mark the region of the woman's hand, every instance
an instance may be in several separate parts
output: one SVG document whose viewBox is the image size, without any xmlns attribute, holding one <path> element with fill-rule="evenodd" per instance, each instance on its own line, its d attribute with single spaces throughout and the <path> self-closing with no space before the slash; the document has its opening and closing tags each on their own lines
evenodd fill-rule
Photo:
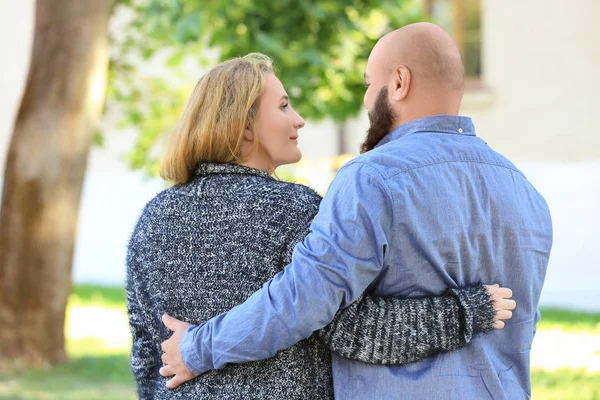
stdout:
<svg viewBox="0 0 600 400">
<path fill-rule="evenodd" d="M 495 320 L 493 326 L 496 329 L 502 329 L 505 325 L 505 320 L 512 318 L 512 312 L 516 307 L 516 301 L 511 299 L 512 295 L 512 290 L 509 288 L 501 287 L 497 284 L 492 285 L 484 285 L 486 289 L 492 298 L 495 312 Z"/>
</svg>

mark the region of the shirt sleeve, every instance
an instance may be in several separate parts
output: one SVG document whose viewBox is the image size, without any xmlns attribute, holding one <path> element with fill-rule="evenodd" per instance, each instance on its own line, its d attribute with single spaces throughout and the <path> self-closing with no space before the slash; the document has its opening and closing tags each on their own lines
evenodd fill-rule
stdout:
<svg viewBox="0 0 600 400">
<path fill-rule="evenodd" d="M 189 327 L 182 339 L 181 350 L 186 365 L 197 374 L 224 367 L 227 363 L 240 363 L 268 358 L 308 337 L 315 331 L 330 323 L 338 310 L 353 303 L 384 269 L 384 262 L 389 246 L 393 216 L 392 198 L 383 178 L 373 167 L 354 161 L 341 169 L 330 187 L 310 228 L 310 232 L 303 242 L 296 245 L 291 263 L 244 302 L 226 313 L 217 316 L 201 325 Z"/>
</svg>

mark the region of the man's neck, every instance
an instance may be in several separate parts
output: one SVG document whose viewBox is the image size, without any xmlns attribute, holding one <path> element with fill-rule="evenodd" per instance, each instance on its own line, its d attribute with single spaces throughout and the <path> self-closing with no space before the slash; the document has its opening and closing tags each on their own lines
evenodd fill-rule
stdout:
<svg viewBox="0 0 600 400">
<path fill-rule="evenodd" d="M 427 117 L 441 115 L 451 115 L 458 116 L 459 114 L 457 110 L 453 109 L 446 109 L 444 110 L 439 110 L 429 111 L 418 113 L 413 113 L 407 117 L 399 118 L 393 126 L 392 131 L 400 126 L 413 121 Z"/>
</svg>

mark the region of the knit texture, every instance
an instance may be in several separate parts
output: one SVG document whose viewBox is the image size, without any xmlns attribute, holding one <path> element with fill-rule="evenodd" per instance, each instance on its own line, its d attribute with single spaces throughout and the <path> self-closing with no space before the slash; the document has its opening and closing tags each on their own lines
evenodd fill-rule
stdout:
<svg viewBox="0 0 600 400">
<path fill-rule="evenodd" d="M 447 296 L 423 298 L 401 298 L 364 295 L 343 313 L 338 313 L 330 325 L 317 332 L 318 336 L 331 351 L 343 357 L 355 359 L 366 363 L 387 364 L 404 364 L 416 361 L 441 352 L 459 349 L 470 342 L 475 333 L 492 331 L 495 314 L 490 296 L 482 284 L 477 284 L 466 288 L 449 290 Z"/>
<path fill-rule="evenodd" d="M 462 315 L 461 321 L 463 329 L 461 329 L 464 336 L 462 340 L 469 342 L 475 333 L 488 333 L 493 331 L 494 318 L 496 313 L 489 295 L 486 291 L 482 292 L 483 285 L 481 283 L 459 289 L 452 289 L 448 290 L 448 294 L 458 300 L 461 310 Z"/>
<path fill-rule="evenodd" d="M 131 361 L 140 399 L 333 399 L 330 352 L 314 335 L 269 359 L 236 365 L 228 365 L 223 369 L 206 373 L 172 391 L 165 388 L 166 379 L 160 376 L 160 343 L 169 337 L 170 333 L 160 320 L 164 312 L 189 323 L 200 323 L 228 310 L 241 303 L 290 262 L 294 246 L 304 238 L 321 200 L 318 194 L 304 186 L 277 181 L 264 172 L 232 164 L 205 164 L 199 168 L 196 175 L 189 183 L 173 187 L 159 194 L 146 206 L 132 235 L 127 253 L 127 287 L 128 309 L 133 340 Z M 401 363 L 417 360 L 438 351 L 455 349 L 466 343 L 478 328 L 472 325 L 476 318 L 481 326 L 493 323 L 493 315 L 477 314 L 479 308 L 473 305 L 486 297 L 491 305 L 491 300 L 486 291 L 476 301 L 473 296 L 449 296 L 425 299 L 397 299 L 366 296 L 338 313 L 333 322 L 320 333 L 321 339 L 338 354 L 369 363 Z"/>
</svg>

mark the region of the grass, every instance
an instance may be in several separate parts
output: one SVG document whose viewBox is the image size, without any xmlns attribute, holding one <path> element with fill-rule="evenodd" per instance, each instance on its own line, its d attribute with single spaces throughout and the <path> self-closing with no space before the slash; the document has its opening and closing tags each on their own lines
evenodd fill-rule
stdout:
<svg viewBox="0 0 600 400">
<path fill-rule="evenodd" d="M 69 300 L 69 305 L 74 306 L 88 306 L 107 308 L 126 309 L 126 293 L 124 288 L 120 287 L 107 287 L 83 284 L 85 285 L 78 285 L 73 287 Z"/>
<path fill-rule="evenodd" d="M 134 380 L 130 369 L 128 339 L 120 340 L 115 344 L 105 339 L 91 336 L 73 337 L 67 334 L 67 349 L 70 359 L 67 363 L 47 369 L 11 373 L 0 376 L 0 400 L 132 400 L 136 399 Z M 126 313 L 126 296 L 124 288 L 105 287 L 89 285 L 78 285 L 73 288 L 67 307 L 67 333 L 70 332 L 71 316 L 74 311 L 81 313 L 91 312 L 97 309 L 111 311 L 117 315 Z M 122 331 L 126 331 L 126 327 L 119 327 Z"/>
<path fill-rule="evenodd" d="M 539 369 L 533 369 L 531 374 L 532 382 L 532 398 L 536 399 L 551 400 L 600 400 L 600 373 L 593 373 L 589 372 L 585 369 L 577 369 L 563 368 L 558 370 L 550 371 Z"/>
<path fill-rule="evenodd" d="M 22 372 L 0 375 L 0 400 L 132 400 L 136 398 L 134 381 L 129 366 L 129 354 L 128 339 L 113 341 L 102 337 L 84 336 L 71 337 L 67 334 L 67 350 L 70 356 L 70 362 L 48 369 Z M 554 371 L 539 369 L 532 369 L 532 384 L 533 398 L 548 400 L 558 399 L 600 400 L 600 373 L 581 369 L 562 368 Z M 126 311 L 124 289 L 86 285 L 79 285 L 74 287 L 67 309 L 68 314 L 86 314 L 95 310 L 108 311 L 121 317 L 118 321 L 118 325 L 127 325 L 123 315 Z M 600 313 L 587 313 L 553 309 L 542 309 L 542 319 L 538 326 L 539 331 L 556 329 L 569 332 L 600 335 Z M 67 318 L 68 332 L 73 333 L 68 324 L 77 322 Z M 119 326 L 120 330 L 126 335 L 126 326 Z"/>
<path fill-rule="evenodd" d="M 31 371 L 0 377 L 0 399 L 27 400 L 39 399 L 50 400 L 131 400 L 136 399 L 134 382 L 129 367 L 129 357 L 127 351 L 111 354 L 95 354 L 92 347 L 88 356 L 75 356 L 67 363 L 50 369 Z"/>
<path fill-rule="evenodd" d="M 600 334 L 600 313 L 593 313 L 556 309 L 542 309 L 541 312 L 542 317 L 537 326 L 537 330 L 551 330 L 555 329 L 567 332 Z"/>
</svg>

